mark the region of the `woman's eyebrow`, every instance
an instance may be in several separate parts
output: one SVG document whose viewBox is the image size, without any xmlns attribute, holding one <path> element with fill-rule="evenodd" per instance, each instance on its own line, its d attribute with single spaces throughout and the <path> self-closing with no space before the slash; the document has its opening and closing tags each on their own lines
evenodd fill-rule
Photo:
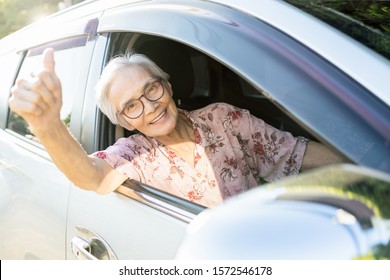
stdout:
<svg viewBox="0 0 390 280">
<path fill-rule="evenodd" d="M 156 80 L 151 80 L 147 81 L 144 85 L 142 89 L 142 93 L 144 94 L 147 88 L 151 86 L 155 81 Z"/>
<path fill-rule="evenodd" d="M 143 95 L 144 95 L 144 94 L 146 90 L 154 81 L 155 80 L 150 80 L 146 82 L 145 83 L 138 92 L 142 92 L 142 94 L 137 98 L 133 98 L 129 99 L 125 102 L 123 104 L 122 109 L 125 108 L 128 103 L 138 99 Z"/>
<path fill-rule="evenodd" d="M 150 87 L 150 86 L 154 81 L 155 80 L 150 80 L 146 82 L 145 83 L 141 89 L 142 90 L 140 90 L 142 94 L 137 98 L 131 99 L 134 100 L 139 99 L 145 92 L 148 87 Z"/>
</svg>

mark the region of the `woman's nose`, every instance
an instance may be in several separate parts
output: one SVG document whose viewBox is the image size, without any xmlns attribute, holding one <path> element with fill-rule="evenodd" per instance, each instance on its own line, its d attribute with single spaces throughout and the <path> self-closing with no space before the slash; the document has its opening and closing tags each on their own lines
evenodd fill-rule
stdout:
<svg viewBox="0 0 390 280">
<path fill-rule="evenodd" d="M 156 101 L 151 101 L 146 98 L 144 97 L 146 96 L 143 96 L 142 101 L 144 105 L 144 112 L 145 114 L 152 113 L 155 111 L 158 106 L 158 102 Z"/>
</svg>

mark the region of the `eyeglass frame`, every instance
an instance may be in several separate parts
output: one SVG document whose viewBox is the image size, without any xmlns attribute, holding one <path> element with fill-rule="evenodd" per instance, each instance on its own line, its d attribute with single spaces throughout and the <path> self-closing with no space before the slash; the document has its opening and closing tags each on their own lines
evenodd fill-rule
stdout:
<svg viewBox="0 0 390 280">
<path fill-rule="evenodd" d="M 159 100 L 164 96 L 165 92 L 165 81 L 162 77 L 159 77 L 155 78 L 150 81 L 146 82 L 144 86 L 143 87 L 143 93 L 139 98 L 133 99 L 128 100 L 125 104 L 121 111 L 116 113 L 117 116 L 123 116 L 123 115 L 130 119 L 136 119 L 140 117 L 144 112 L 145 108 L 144 102 L 142 102 L 141 98 L 144 97 L 150 102 L 155 102 Z M 142 110 L 140 114 L 136 117 L 130 117 L 124 113 L 124 111 L 127 107 L 127 105 L 131 102 L 139 100 L 142 105 Z M 157 82 L 161 85 L 162 89 L 162 93 L 160 97 L 154 100 L 149 99 L 146 95 L 147 86 L 152 84 L 154 83 Z"/>
</svg>

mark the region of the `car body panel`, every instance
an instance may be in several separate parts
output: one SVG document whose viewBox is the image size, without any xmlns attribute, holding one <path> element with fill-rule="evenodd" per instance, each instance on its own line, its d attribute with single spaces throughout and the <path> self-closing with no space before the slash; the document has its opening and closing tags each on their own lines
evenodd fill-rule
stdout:
<svg viewBox="0 0 390 280">
<path fill-rule="evenodd" d="M 182 221 L 142 203 L 138 202 L 118 193 L 112 193 L 106 196 L 102 196 L 97 194 L 73 188 L 70 197 L 67 230 L 67 244 L 68 248 L 67 259 L 75 259 L 70 246 L 72 238 L 78 235 L 76 229 L 77 226 L 92 230 L 100 235 L 100 237 L 109 244 L 118 259 L 172 259 L 184 235 L 188 222 Z"/>
<path fill-rule="evenodd" d="M 65 259 L 65 237 L 68 197 L 71 184 L 42 151 L 39 147 L 33 147 L 22 140 L 18 141 L 16 136 L 0 130 L 0 137 L 1 165 L 0 163 L 1 193 L 0 230 L 1 234 L 0 259 Z"/>
</svg>

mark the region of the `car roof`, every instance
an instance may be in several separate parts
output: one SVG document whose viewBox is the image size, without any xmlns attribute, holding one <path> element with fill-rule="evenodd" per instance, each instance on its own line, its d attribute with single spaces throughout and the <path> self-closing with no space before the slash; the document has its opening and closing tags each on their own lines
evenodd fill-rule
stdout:
<svg viewBox="0 0 390 280">
<path fill-rule="evenodd" d="M 209 3 L 215 3 L 229 7 L 259 19 L 294 38 L 327 60 L 346 73 L 374 94 L 390 107 L 390 84 L 387 80 L 390 75 L 390 61 L 334 28 L 291 5 L 281 0 L 272 0 L 262 1 L 255 5 L 252 0 L 210 0 Z M 45 28 L 49 25 L 55 28 L 57 32 L 50 32 L 57 36 L 63 36 L 70 37 L 76 34 L 80 35 L 85 30 L 77 30 L 77 20 L 83 20 L 87 17 L 98 18 L 102 16 L 105 10 L 131 4 L 145 2 L 151 3 L 176 4 L 189 5 L 192 1 L 130 0 L 89 0 L 70 7 L 18 31 L 13 35 L 6 37 L 2 41 L 9 40 L 15 42 L 15 36 L 23 42 L 38 42 L 46 36 L 54 36 L 46 32 L 41 32 L 29 38 L 24 35 L 23 30 Z M 66 22 L 73 23 L 74 29 L 69 25 L 65 25 L 61 30 L 61 24 Z M 46 24 L 47 20 L 53 23 Z M 0 49 L 0 53 L 6 51 Z"/>
</svg>

